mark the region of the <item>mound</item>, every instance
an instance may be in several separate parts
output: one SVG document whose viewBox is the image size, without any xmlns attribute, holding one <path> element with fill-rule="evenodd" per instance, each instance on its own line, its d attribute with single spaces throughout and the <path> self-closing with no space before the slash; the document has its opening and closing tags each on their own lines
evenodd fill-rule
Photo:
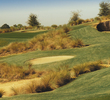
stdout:
<svg viewBox="0 0 110 100">
<path fill-rule="evenodd" d="M 32 65 L 40 64 L 51 63 L 52 62 L 61 61 L 69 59 L 74 58 L 74 56 L 52 56 L 54 57 L 49 57 L 39 58 L 31 60 L 30 59 L 30 63 L 34 64 Z"/>
</svg>

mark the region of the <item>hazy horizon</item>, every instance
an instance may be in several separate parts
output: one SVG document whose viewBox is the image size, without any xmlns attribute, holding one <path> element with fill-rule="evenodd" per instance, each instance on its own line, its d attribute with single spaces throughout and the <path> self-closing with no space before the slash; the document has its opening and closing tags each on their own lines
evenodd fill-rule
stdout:
<svg viewBox="0 0 110 100">
<path fill-rule="evenodd" d="M 0 5 L 0 13 L 1 11 L 0 20 L 0 26 L 6 23 L 11 26 L 15 24 L 20 24 L 27 25 L 27 23 L 26 23 L 30 14 L 32 13 L 37 15 L 38 19 L 41 24 L 41 25 L 48 26 L 52 26 L 50 25 L 54 24 L 58 25 L 67 24 L 70 19 L 72 10 L 73 11 L 77 11 L 78 10 L 82 12 L 80 14 L 82 19 L 92 18 L 96 17 L 99 12 L 99 2 L 100 4 L 103 0 L 70 0 L 1 0 Z"/>
</svg>

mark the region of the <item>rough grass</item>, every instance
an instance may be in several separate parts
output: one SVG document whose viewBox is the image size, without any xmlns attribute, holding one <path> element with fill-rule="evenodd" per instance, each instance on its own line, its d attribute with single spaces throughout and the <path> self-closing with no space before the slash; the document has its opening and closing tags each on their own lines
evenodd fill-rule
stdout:
<svg viewBox="0 0 110 100">
<path fill-rule="evenodd" d="M 0 90 L 0 99 L 5 93 L 5 91 L 1 89 Z"/>
<path fill-rule="evenodd" d="M 97 61 L 99 62 L 93 62 L 85 63 L 81 65 L 78 65 L 72 68 L 74 69 L 71 70 L 74 70 L 76 75 L 77 76 L 81 74 L 90 72 L 102 69 L 103 68 L 105 67 L 101 65 L 102 63 L 102 61 Z"/>
<path fill-rule="evenodd" d="M 38 35 L 32 39 L 27 42 L 18 42 L 12 43 L 5 47 L 1 49 L 0 50 L 0 55 L 3 56 L 10 54 L 14 54 L 24 52 L 39 50 L 53 50 L 72 48 L 85 46 L 84 45 L 82 41 L 82 40 L 79 39 L 73 40 L 70 38 L 68 33 L 69 29 L 69 28 L 65 26 L 63 29 L 62 29 L 51 31 L 47 33 L 40 35 Z"/>
<path fill-rule="evenodd" d="M 44 75 L 46 76 L 41 77 L 41 81 L 40 82 L 36 81 L 33 81 L 26 86 L 25 87 L 17 88 L 12 88 L 12 90 L 14 93 L 13 95 L 23 94 L 32 93 L 37 93 L 51 91 L 60 87 L 68 83 L 74 79 L 77 78 L 75 77 L 81 74 L 86 73 L 88 73 L 89 72 L 98 70 L 104 68 L 104 66 L 100 65 L 103 63 L 101 62 L 91 62 L 93 63 L 88 63 L 74 67 L 71 69 L 68 68 L 68 66 L 62 66 L 56 69 L 52 70 L 49 71 L 48 74 Z M 74 76 L 72 75 L 74 72 Z"/>
<path fill-rule="evenodd" d="M 5 82 L 13 80 L 27 79 L 31 78 L 38 77 L 42 76 L 45 72 L 46 71 L 35 71 L 34 69 L 30 68 L 31 67 L 29 65 L 26 67 L 29 67 L 28 69 L 24 69 L 22 66 L 10 65 L 9 65 L 5 63 L 0 63 L 0 74 L 1 82 L 3 82 L 7 81 Z M 5 81 L 3 80 L 6 79 Z"/>
<path fill-rule="evenodd" d="M 34 57 L 34 58 L 46 56 L 61 55 L 76 55 L 76 57 L 74 59 L 68 60 L 64 62 L 60 62 L 47 64 L 36 66 L 34 67 L 37 68 L 47 68 L 49 65 L 49 68 L 52 68 L 52 66 L 57 66 L 65 64 L 69 64 L 71 66 L 84 63 L 89 61 L 93 61 L 107 59 L 110 57 L 110 45 L 109 47 L 110 41 L 110 34 L 102 32 L 101 33 L 94 29 L 88 26 L 87 27 L 75 26 L 77 29 L 75 31 L 71 31 L 71 34 L 73 38 L 76 37 L 81 38 L 84 42 L 85 43 L 91 44 L 91 46 L 83 48 L 69 49 L 65 50 L 45 51 L 42 52 L 38 51 L 33 52 L 20 55 L 7 57 L 1 58 L 1 61 L 4 61 L 10 63 L 14 62 L 15 63 L 20 64 Z M 109 88 L 110 88 L 109 82 L 110 84 L 110 78 L 109 80 L 110 72 L 110 68 L 106 68 L 104 69 L 81 75 L 74 81 L 64 86 L 59 88 L 52 92 L 50 92 L 39 94 L 32 94 L 15 96 L 10 98 L 3 98 L 3 100 L 19 100 L 17 99 L 23 100 L 25 99 L 30 100 L 34 99 L 43 100 L 51 99 L 56 100 L 79 100 L 98 100 L 96 99 L 103 100 L 108 100 L 109 98 L 110 92 Z M 81 29 L 77 28 L 79 27 L 81 27 Z"/>
</svg>

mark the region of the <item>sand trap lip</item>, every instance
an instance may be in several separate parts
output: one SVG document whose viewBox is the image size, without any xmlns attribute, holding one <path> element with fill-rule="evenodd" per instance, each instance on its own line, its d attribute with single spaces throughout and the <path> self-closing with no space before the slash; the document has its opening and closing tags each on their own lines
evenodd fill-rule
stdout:
<svg viewBox="0 0 110 100">
<path fill-rule="evenodd" d="M 0 83 L 0 89 L 3 90 L 4 90 L 5 94 L 4 93 L 3 97 L 8 97 L 12 95 L 13 93 L 14 92 L 10 89 L 13 87 L 16 88 L 25 87 L 23 86 L 28 86 L 29 83 L 35 80 L 39 81 L 37 82 L 40 83 L 41 79 L 42 78 L 35 78 L 33 79 L 28 79 L 17 81 L 4 83 Z"/>
<path fill-rule="evenodd" d="M 50 57 L 46 57 L 34 59 L 29 61 L 31 64 L 35 65 L 40 64 L 44 64 L 58 61 L 61 61 L 74 58 L 74 56 L 54 56 Z"/>
</svg>

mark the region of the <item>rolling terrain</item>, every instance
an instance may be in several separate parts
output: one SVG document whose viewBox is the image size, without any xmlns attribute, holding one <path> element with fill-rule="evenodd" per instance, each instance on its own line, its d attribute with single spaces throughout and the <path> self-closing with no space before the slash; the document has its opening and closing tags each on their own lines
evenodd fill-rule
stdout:
<svg viewBox="0 0 110 100">
<path fill-rule="evenodd" d="M 87 62 L 100 61 L 98 60 L 106 61 L 106 63 L 109 62 L 110 54 L 110 33 L 102 32 L 97 31 L 97 30 L 89 25 L 82 24 L 82 25 L 73 26 L 71 32 L 70 30 L 69 34 L 72 39 L 82 39 L 82 40 L 86 45 L 87 46 L 79 48 L 81 47 L 71 49 L 53 50 L 42 51 L 40 50 L 29 52 L 27 53 L 10 55 L 5 57 L 0 57 L 0 62 L 5 62 L 9 64 L 14 64 L 18 65 L 23 66 L 29 62 L 30 60 L 38 58 L 56 56 L 64 56 L 62 55 L 69 56 L 73 56 L 75 57 L 67 60 L 52 62 L 51 63 L 34 65 L 33 64 L 32 68 L 40 70 L 56 68 L 64 65 L 68 65 L 70 69 L 71 68 L 77 65 L 82 64 Z M 23 99 L 30 100 L 108 100 L 108 99 L 110 96 L 110 68 L 105 68 L 100 70 L 88 73 L 83 74 L 79 76 L 74 80 L 67 84 L 61 87 L 49 92 L 39 93 L 29 94 L 21 95 L 10 97 L 5 97 L 1 99 L 4 100 L 25 100 Z M 20 38 L 19 41 L 26 40 L 33 37 L 36 33 L 30 33 L 29 35 L 25 37 L 25 34 L 29 34 L 27 33 L 15 33 L 19 35 L 18 36 L 10 35 L 6 37 L 6 34 L 1 35 L 0 38 L 6 40 L 6 38 L 12 38 L 16 40 L 18 40 L 15 38 Z"/>
</svg>

